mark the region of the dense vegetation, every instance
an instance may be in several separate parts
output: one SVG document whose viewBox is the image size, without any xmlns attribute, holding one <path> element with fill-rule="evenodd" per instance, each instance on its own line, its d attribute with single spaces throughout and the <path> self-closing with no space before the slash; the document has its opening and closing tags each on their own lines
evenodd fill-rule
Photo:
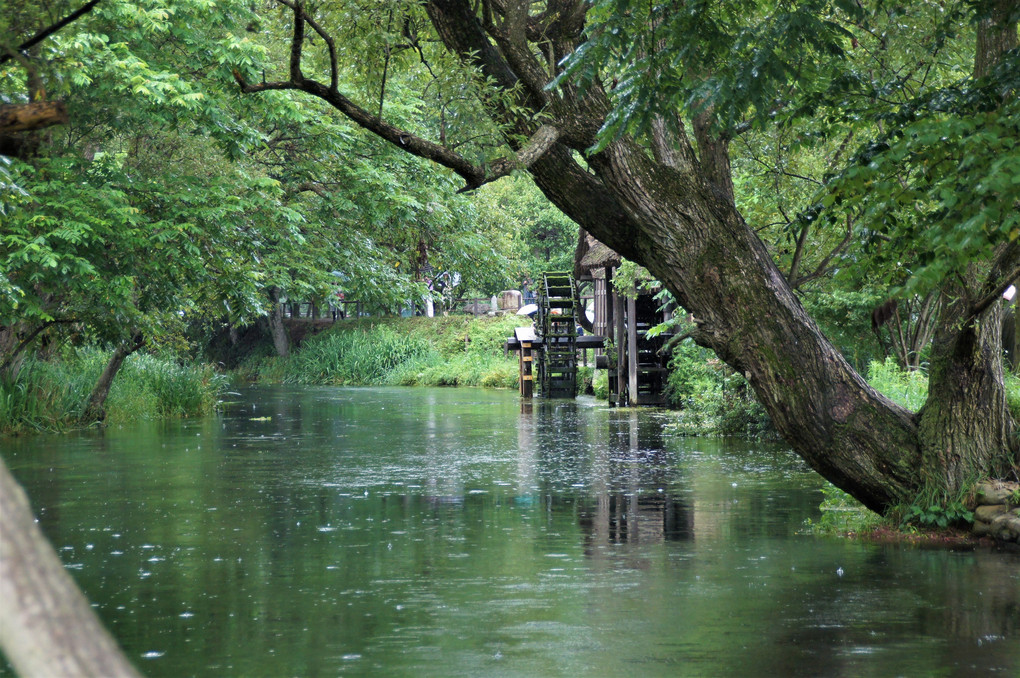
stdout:
<svg viewBox="0 0 1020 678">
<path fill-rule="evenodd" d="M 14 380 L 0 382 L 0 434 L 40 431 L 61 431 L 77 426 L 89 394 L 109 359 L 109 353 L 93 348 L 67 349 L 63 355 L 46 359 L 28 358 Z M 145 419 L 198 416 L 211 413 L 227 385 L 227 377 L 209 365 L 182 363 L 171 356 L 136 354 L 127 359 L 120 376 L 112 386 L 107 405 L 107 424 L 118 425 Z"/>
<path fill-rule="evenodd" d="M 450 308 L 458 297 L 516 287 L 542 267 L 566 265 L 575 223 L 652 274 L 684 309 L 677 320 L 698 348 L 680 347 L 672 391 L 693 416 L 710 422 L 752 391 L 780 435 L 820 474 L 873 509 L 887 512 L 918 499 L 953 507 L 977 478 L 1020 474 L 1016 425 L 1007 399 L 1002 352 L 1002 292 L 1020 277 L 1020 60 L 1017 4 L 1009 0 L 870 2 L 845 0 L 649 3 L 565 0 L 519 3 L 436 0 L 381 3 L 285 0 L 92 0 L 81 5 L 58 0 L 46 4 L 5 2 L 0 17 L 0 377 L 7 409 L 40 422 L 60 407 L 83 425 L 110 417 L 118 372 L 131 370 L 137 353 L 163 353 L 172 366 L 202 355 L 195 327 L 232 331 L 263 322 L 280 357 L 291 353 L 281 311 L 287 302 L 358 300 L 376 316 L 410 304 Z M 379 330 L 373 337 L 390 360 L 385 377 L 354 360 L 329 361 L 339 350 L 356 357 L 368 343 L 339 335 L 310 340 L 307 359 L 287 358 L 287 369 L 331 384 L 381 380 L 436 382 L 434 349 Z M 868 384 L 862 371 L 889 354 L 901 368 L 928 374 L 923 404 L 899 405 Z M 46 375 L 53 355 L 92 361 L 91 385 L 62 393 Z M 487 358 L 468 351 L 461 367 L 481 380 Z"/>
<path fill-rule="evenodd" d="M 498 388 L 517 388 L 518 366 L 516 358 L 503 356 L 503 344 L 522 320 L 512 316 L 499 318 L 462 316 L 433 318 L 419 317 L 350 320 L 343 322 L 306 340 L 299 348 L 284 358 L 257 351 L 245 360 L 240 369 L 240 375 L 263 382 L 350 386 L 381 385 L 425 386 L 478 386 Z"/>
</svg>

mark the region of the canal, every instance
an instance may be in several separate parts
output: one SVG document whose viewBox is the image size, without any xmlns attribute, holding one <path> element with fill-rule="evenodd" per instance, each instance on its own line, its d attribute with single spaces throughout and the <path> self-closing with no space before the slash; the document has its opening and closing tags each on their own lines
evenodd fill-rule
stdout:
<svg viewBox="0 0 1020 678">
<path fill-rule="evenodd" d="M 959 552 L 816 537 L 804 534 L 805 521 L 818 518 L 821 480 L 783 446 L 730 439 L 671 439 L 662 435 L 663 416 L 653 411 L 611 410 L 592 400 L 535 402 L 526 409 L 513 393 L 468 389 L 348 389 L 283 387 L 250 389 L 231 397 L 220 416 L 69 434 L 0 440 L 0 452 L 29 495 L 41 524 L 65 564 L 134 662 L 149 676 L 484 676 L 1020 675 L 1020 555 L 986 549 Z"/>
</svg>

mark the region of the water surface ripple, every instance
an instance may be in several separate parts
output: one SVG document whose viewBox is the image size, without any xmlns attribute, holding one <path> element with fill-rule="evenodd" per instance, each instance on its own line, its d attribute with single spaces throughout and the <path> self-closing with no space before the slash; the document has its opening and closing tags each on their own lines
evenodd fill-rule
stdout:
<svg viewBox="0 0 1020 678">
<path fill-rule="evenodd" d="M 956 552 L 858 543 L 804 536 L 804 520 L 817 517 L 820 480 L 784 447 L 726 439 L 663 439 L 655 411 L 611 410 L 590 400 L 521 404 L 515 394 L 480 390 L 261 388 L 247 390 L 216 417 L 61 436 L 0 440 L 0 451 L 22 483 L 59 555 L 135 662 L 148 676 L 334 676 L 647 676 L 1020 675 L 1020 555 L 990 551 Z"/>
</svg>

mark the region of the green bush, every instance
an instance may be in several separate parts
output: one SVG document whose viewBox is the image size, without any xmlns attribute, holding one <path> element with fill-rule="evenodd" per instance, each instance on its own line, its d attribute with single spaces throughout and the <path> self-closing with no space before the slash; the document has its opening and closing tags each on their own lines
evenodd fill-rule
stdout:
<svg viewBox="0 0 1020 678">
<path fill-rule="evenodd" d="M 609 395 L 608 370 L 596 370 L 592 379 L 592 391 L 596 398 L 603 400 L 608 400 Z"/>
<path fill-rule="evenodd" d="M 675 420 L 668 426 L 674 433 L 685 435 L 739 435 L 755 437 L 770 436 L 775 434 L 771 421 L 764 409 L 756 400 L 746 381 L 707 350 L 691 342 L 683 342 L 675 350 L 670 363 L 666 393 L 671 404 L 679 409 Z"/>
<path fill-rule="evenodd" d="M 577 394 L 593 394 L 593 381 L 596 371 L 593 366 L 578 365 L 577 370 Z"/>
<path fill-rule="evenodd" d="M 1020 378 L 1014 372 L 1007 372 L 1005 380 L 1006 394 L 1008 407 L 1014 419 L 1020 422 Z"/>
</svg>

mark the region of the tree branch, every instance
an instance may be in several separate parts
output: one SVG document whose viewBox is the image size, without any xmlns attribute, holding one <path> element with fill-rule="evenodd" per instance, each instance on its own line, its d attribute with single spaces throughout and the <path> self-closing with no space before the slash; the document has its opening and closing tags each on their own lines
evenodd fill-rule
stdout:
<svg viewBox="0 0 1020 678">
<path fill-rule="evenodd" d="M 501 158 L 494 162 L 489 170 L 485 172 L 481 184 L 487 183 L 508 175 L 517 169 L 527 169 L 550 150 L 559 138 L 560 134 L 558 129 L 550 125 L 542 125 L 521 149 L 511 158 Z M 465 192 L 478 187 L 469 185 L 463 188 L 458 192 Z"/>
<path fill-rule="evenodd" d="M 853 234 L 853 230 L 848 222 L 846 235 L 842 241 L 825 256 L 815 269 L 814 271 L 794 281 L 790 281 L 791 287 L 795 289 L 805 283 L 820 277 L 825 273 L 830 261 L 846 247 L 851 242 Z"/>
<path fill-rule="evenodd" d="M 42 323 L 20 341 L 17 347 L 8 355 L 0 366 L 0 373 L 7 369 L 13 361 L 40 333 L 58 321 L 48 321 Z"/>
<path fill-rule="evenodd" d="M 983 290 L 988 290 L 986 294 L 971 305 L 966 314 L 966 319 L 973 319 L 980 315 L 1001 298 L 1006 289 L 1020 278 L 1020 243 L 1014 241 L 1000 247 L 994 262 L 983 286 Z"/>
<path fill-rule="evenodd" d="M 0 135 L 5 135 L 17 132 L 34 130 L 56 125 L 68 123 L 68 116 L 65 104 L 61 101 L 37 101 L 32 103 L 0 106 Z"/>
<path fill-rule="evenodd" d="M 305 17 L 303 7 L 301 2 L 297 0 L 292 6 L 294 17 L 293 31 L 290 56 L 290 78 L 292 82 L 300 82 L 304 80 L 301 68 L 302 51 L 304 38 L 304 29 Z"/>
<path fill-rule="evenodd" d="M 41 30 L 25 42 L 18 46 L 17 51 L 22 52 L 32 47 L 41 42 L 64 27 L 91 11 L 101 0 L 90 0 L 86 4 L 63 19 Z M 0 54 L 0 63 L 1 65 L 13 57 L 9 54 Z"/>
<path fill-rule="evenodd" d="M 330 62 L 330 90 L 336 90 L 338 86 L 338 63 L 335 42 L 332 36 L 323 29 L 321 25 L 305 12 L 299 2 L 294 2 L 290 0 L 276 0 L 281 4 L 290 8 L 296 12 L 300 11 L 304 22 L 308 24 L 323 40 L 327 44 Z"/>
</svg>

